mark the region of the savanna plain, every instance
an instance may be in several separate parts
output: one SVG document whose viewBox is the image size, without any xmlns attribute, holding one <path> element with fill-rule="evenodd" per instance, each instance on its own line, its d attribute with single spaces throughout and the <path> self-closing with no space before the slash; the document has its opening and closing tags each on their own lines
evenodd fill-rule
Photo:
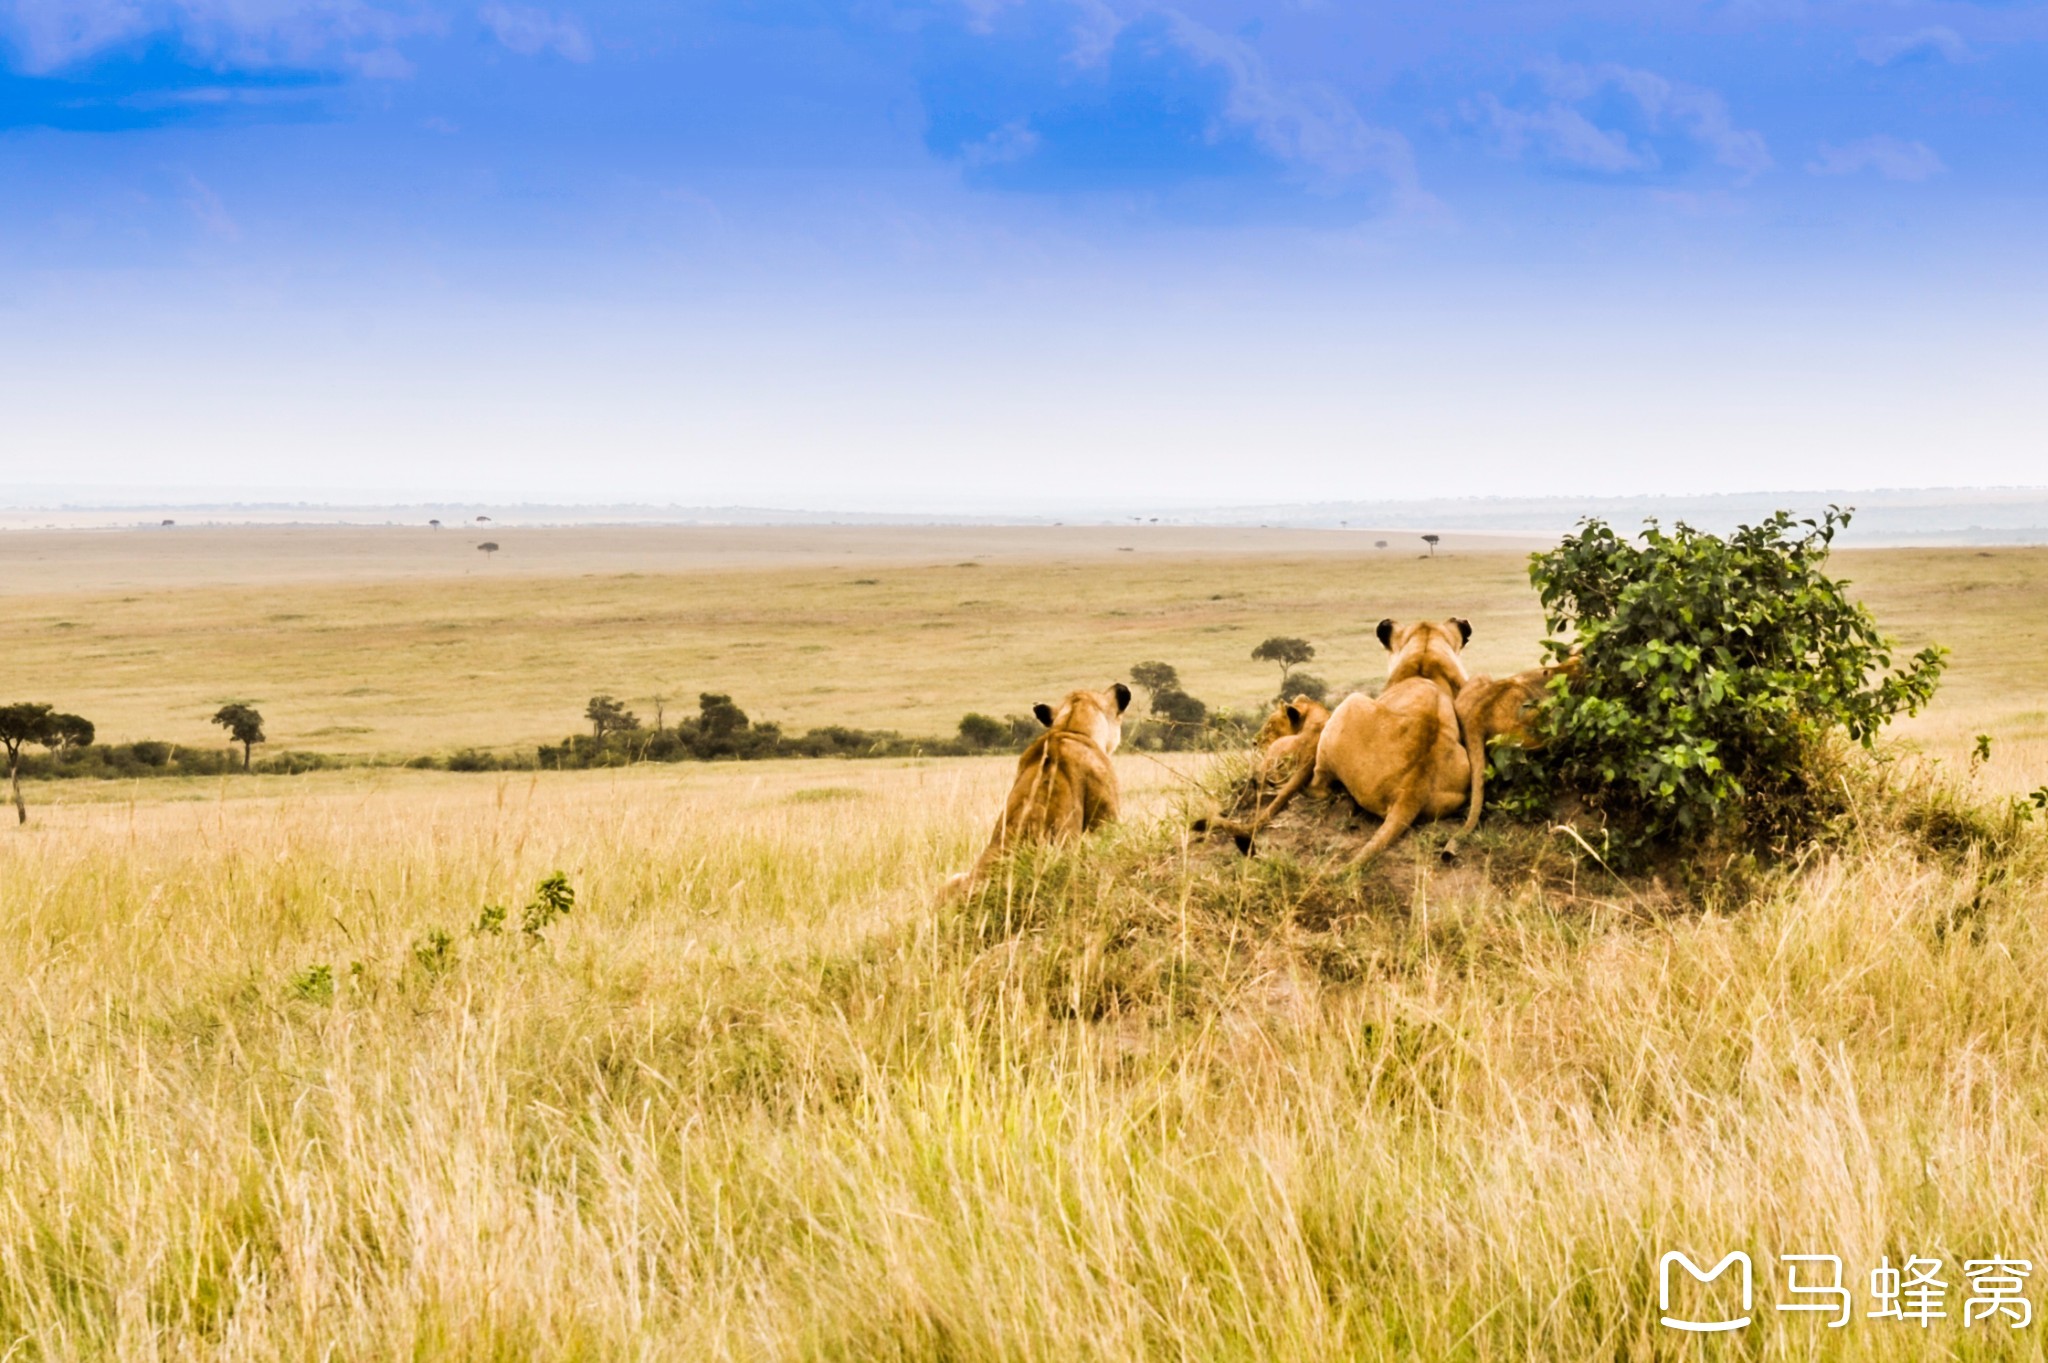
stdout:
<svg viewBox="0 0 2048 1363">
<path fill-rule="evenodd" d="M 1125 822 L 1076 848 L 1017 857 L 995 884 L 960 902 L 937 894 L 987 838 L 1013 759 L 815 760 L 467 774 L 377 765 L 289 776 L 28 783 L 29 824 L 0 828 L 0 1358 L 1329 1359 L 2038 1358 L 2046 1321 L 1964 1320 L 1967 1259 L 2030 1259 L 2029 1298 L 2048 1306 L 2048 835 L 2011 800 L 2048 782 L 2048 552 L 1844 550 L 1833 563 L 1901 644 L 1954 650 L 1942 693 L 1857 775 L 1834 835 L 1792 862 L 1727 878 L 1623 880 L 1546 828 L 1488 825 L 1446 866 L 1437 829 L 1361 874 L 1317 853 L 1362 834 L 1328 817 L 1250 859 L 1186 834 L 1241 758 L 1124 753 Z M 1315 673 L 1342 688 L 1379 677 L 1378 619 L 1469 616 L 1478 670 L 1532 665 L 1543 625 L 1517 550 L 1451 541 L 1434 561 L 1355 535 L 1077 528 L 1033 531 L 505 531 L 499 554 L 425 531 L 10 532 L 0 539 L 1 700 L 45 700 L 95 719 L 103 739 L 218 743 L 205 718 L 226 699 L 259 701 L 276 744 L 379 758 L 559 741 L 595 692 L 689 708 L 700 691 L 728 692 L 758 718 L 947 734 L 963 712 L 1011 713 L 1161 658 L 1210 705 L 1256 706 L 1279 678 L 1249 650 L 1270 633 L 1311 639 Z M 1657 1261 L 1666 1250 L 1755 1259 L 1754 1323 L 1716 1338 L 1661 1327 Z M 1939 1257 L 1949 1313 L 1928 1327 L 1867 1316 L 1869 1269 Z M 1788 1254 L 1840 1255 L 1854 1318 L 1784 1311 Z"/>
</svg>

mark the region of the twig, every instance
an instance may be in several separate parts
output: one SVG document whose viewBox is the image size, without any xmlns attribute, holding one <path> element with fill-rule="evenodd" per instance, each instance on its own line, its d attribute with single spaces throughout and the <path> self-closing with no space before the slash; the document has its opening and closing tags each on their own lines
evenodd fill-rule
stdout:
<svg viewBox="0 0 2048 1363">
<path fill-rule="evenodd" d="M 1605 870 L 1617 881 L 1632 900 L 1641 903 L 1641 898 L 1628 881 L 1612 868 L 1575 828 L 1567 824 L 1553 824 L 1549 830 L 1553 833 L 1563 833 L 1574 841 Z"/>
</svg>

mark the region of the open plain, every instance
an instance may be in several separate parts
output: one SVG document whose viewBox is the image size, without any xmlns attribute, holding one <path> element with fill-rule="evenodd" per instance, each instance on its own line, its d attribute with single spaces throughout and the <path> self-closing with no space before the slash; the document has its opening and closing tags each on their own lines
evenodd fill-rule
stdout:
<svg viewBox="0 0 2048 1363">
<path fill-rule="evenodd" d="M 656 694 L 688 711 L 701 691 L 729 693 L 753 717 L 799 730 L 828 723 L 949 736 L 963 713 L 1015 714 L 1076 684 L 1099 685 L 1145 658 L 1174 663 L 1188 691 L 1215 706 L 1258 707 L 1278 679 L 1250 650 L 1272 633 L 1307 637 L 1319 651 L 1307 670 L 1342 690 L 1383 675 L 1374 629 L 1381 617 L 1467 615 L 1476 627 L 1468 655 L 1476 671 L 1508 671 L 1537 662 L 1543 619 L 1525 573 L 1526 545 L 1451 535 L 1435 559 L 1411 536 L 1340 532 L 1132 527 L 643 527 L 504 530 L 499 554 L 476 553 L 477 533 L 401 528 L 275 528 L 12 532 L 0 537 L 0 597 L 10 618 L 7 689 L 93 718 L 105 739 L 218 744 L 207 718 L 225 700 L 254 700 L 264 712 L 272 747 L 400 758 L 467 747 L 512 751 L 576 732 L 591 694 L 614 693 L 652 723 Z M 2048 548 L 1848 551 L 1834 561 L 1905 649 L 1941 641 L 1954 655 L 1938 707 L 1900 731 L 1954 754 L 1987 728 L 2008 746 L 2048 739 L 2048 708 L 2036 680 L 2048 647 Z"/>
<path fill-rule="evenodd" d="M 2048 852 L 2038 818 L 1933 839 L 1865 791 L 1844 834 L 1799 862 L 1693 898 L 1615 879 L 1538 830 L 1485 830 L 1455 869 L 1435 864 L 1433 835 L 1359 878 L 1287 851 L 1247 861 L 1181 833 L 1212 759 L 1125 754 L 1126 824 L 1076 851 L 1031 858 L 966 905 L 935 904 L 942 877 L 970 862 L 1002 798 L 1010 759 L 682 764 L 608 771 L 463 774 L 378 767 L 283 777 L 30 784 L 31 823 L 0 828 L 0 1358 L 1509 1359 L 2040 1357 L 2043 1323 L 1964 1322 L 1965 1261 L 2003 1255 L 2040 1266 L 2026 1295 L 2048 1306 Z M 0 593 L 11 626 L 0 700 L 46 700 L 97 720 L 104 738 L 218 742 L 205 717 L 226 698 L 259 700 L 278 746 L 385 756 L 552 741 L 579 727 L 585 699 L 729 692 L 757 718 L 946 734 L 967 710 L 1006 714 L 1159 657 L 1211 705 L 1254 706 L 1278 678 L 1248 653 L 1268 633 L 1309 637 L 1315 673 L 1340 686 L 1375 679 L 1381 616 L 1468 615 L 1479 668 L 1533 663 L 1542 622 L 1516 552 L 1476 546 L 1428 560 L 1354 536 L 1079 528 L 1035 531 L 521 531 L 489 560 L 457 542 L 443 571 L 425 531 L 132 533 L 11 532 L 0 541 Z M 1918 810 L 1987 806 L 2048 783 L 2048 550 L 1848 552 L 1835 562 L 1902 645 L 1948 644 L 1951 674 L 1879 784 Z M 1720 1342 L 1658 1325 L 1658 1256 L 1682 1249 L 1704 1264 L 1740 1248 L 1757 1263 L 1756 1323 Z M 1949 1316 L 1929 1329 L 1866 1315 L 1868 1271 L 1917 1254 L 1945 1262 Z M 1788 1312 L 1782 1254 L 1838 1254 L 1857 1303 L 1846 1326 Z M 537 884 L 560 871 L 576 895 L 565 916 L 532 915 Z"/>
</svg>

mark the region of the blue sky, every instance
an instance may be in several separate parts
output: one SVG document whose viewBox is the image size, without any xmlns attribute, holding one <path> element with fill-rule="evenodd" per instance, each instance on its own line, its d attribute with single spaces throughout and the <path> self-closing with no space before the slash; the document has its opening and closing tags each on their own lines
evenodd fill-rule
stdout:
<svg viewBox="0 0 2048 1363">
<path fill-rule="evenodd" d="M 1412 495 L 2038 483 L 2048 411 L 2048 3 L 1783 2 L 1146 4 L 1120 0 L 463 5 L 417 0 L 0 0 L 0 482 L 922 507 L 1347 498 Z"/>
</svg>

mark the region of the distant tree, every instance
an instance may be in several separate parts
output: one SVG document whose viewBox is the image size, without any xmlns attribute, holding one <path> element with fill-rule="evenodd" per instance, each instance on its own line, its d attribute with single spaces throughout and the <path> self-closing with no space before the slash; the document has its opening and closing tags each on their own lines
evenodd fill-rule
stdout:
<svg viewBox="0 0 2048 1363">
<path fill-rule="evenodd" d="M 172 519 L 165 519 L 161 521 L 161 527 L 174 527 L 176 522 Z"/>
<path fill-rule="evenodd" d="M 20 751 L 27 743 L 46 743 L 50 740 L 54 715 L 53 706 L 39 703 L 17 703 L 0 707 L 0 745 L 4 745 L 8 756 L 10 785 L 19 823 L 26 824 L 26 810 L 18 780 Z"/>
<path fill-rule="evenodd" d="M 1388 548 L 1388 541 L 1383 539 L 1375 540 L 1375 548 L 1381 550 Z"/>
<path fill-rule="evenodd" d="M 77 714 L 57 713 L 51 716 L 47 735 L 41 741 L 55 753 L 71 748 L 83 748 L 91 745 L 96 737 L 95 725 Z"/>
<path fill-rule="evenodd" d="M 656 693 L 650 697 L 656 709 L 656 719 L 655 732 L 660 735 L 665 729 L 665 703 L 670 697 L 664 693 Z"/>
<path fill-rule="evenodd" d="M 250 770 L 253 744 L 266 742 L 261 714 L 251 704 L 235 702 L 222 706 L 212 718 L 212 722 L 227 730 L 232 740 L 244 746 L 244 771 Z"/>
<path fill-rule="evenodd" d="M 700 693 L 700 710 L 699 725 L 703 734 L 712 739 L 730 738 L 747 729 L 750 722 L 748 716 L 734 703 L 728 694 Z"/>
<path fill-rule="evenodd" d="M 1420 537 L 1429 547 L 1429 556 L 1433 557 L 1441 537 L 1434 533 L 1427 533 Z"/>
<path fill-rule="evenodd" d="M 487 515 L 480 515 L 475 518 L 475 523 L 480 524 L 490 524 L 492 518 Z"/>
<path fill-rule="evenodd" d="M 1157 695 L 1161 691 L 1179 689 L 1177 670 L 1172 665 L 1159 661 L 1146 661 L 1134 665 L 1130 671 L 1131 680 L 1147 693 L 1148 697 Z"/>
<path fill-rule="evenodd" d="M 1275 662 L 1281 669 L 1280 693 L 1285 696 L 1288 688 L 1288 680 L 1293 668 L 1309 661 L 1315 656 L 1315 648 L 1304 639 L 1276 635 L 1265 640 L 1252 651 L 1253 660 Z"/>
<path fill-rule="evenodd" d="M 477 546 L 478 550 L 485 553 L 489 557 L 499 551 L 500 547 L 498 543 L 494 541 L 485 541 Z"/>
<path fill-rule="evenodd" d="M 963 745 L 976 750 L 990 750 L 1003 744 L 1010 736 L 1010 727 L 1003 722 L 985 714 L 969 713 L 960 719 L 957 736 Z"/>
<path fill-rule="evenodd" d="M 431 519 L 428 523 L 431 528 L 438 530 L 442 528 L 442 522 L 438 519 Z"/>
<path fill-rule="evenodd" d="M 602 740 L 607 733 L 632 731 L 640 728 L 640 721 L 624 704 L 608 694 L 590 697 L 585 716 L 591 721 L 593 737 Z"/>
<path fill-rule="evenodd" d="M 1304 672 L 1298 672 L 1293 674 L 1286 684 L 1286 699 L 1291 701 L 1296 695 L 1305 695 L 1320 704 L 1327 701 L 1329 687 L 1327 683 L 1321 679 Z"/>
<path fill-rule="evenodd" d="M 1199 746 L 1207 727 L 1208 712 L 1205 703 L 1176 687 L 1162 689 L 1153 696 L 1150 703 L 1153 720 L 1164 727 L 1162 746 L 1170 750 L 1181 750 Z"/>
</svg>

